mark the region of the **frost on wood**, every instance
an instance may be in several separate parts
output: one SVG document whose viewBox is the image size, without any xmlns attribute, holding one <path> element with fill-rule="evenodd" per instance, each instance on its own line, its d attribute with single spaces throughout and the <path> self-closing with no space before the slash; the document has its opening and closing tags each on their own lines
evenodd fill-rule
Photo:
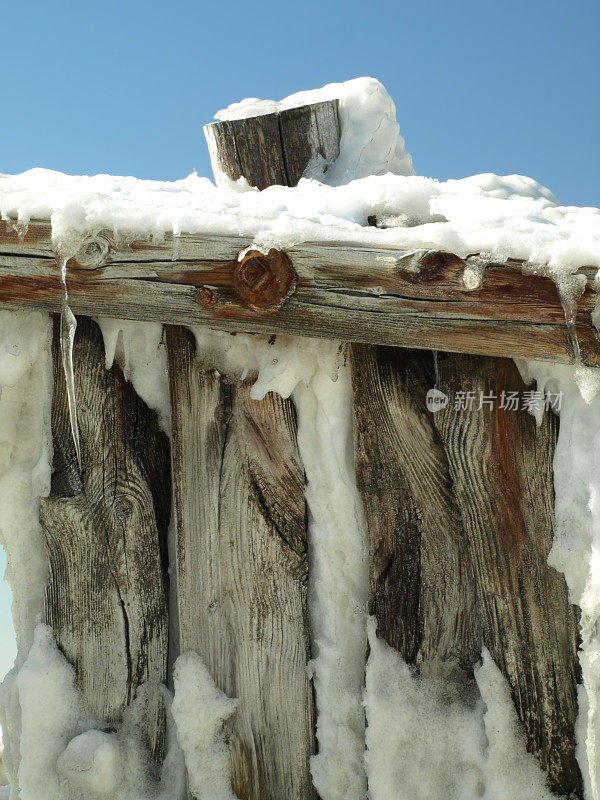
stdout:
<svg viewBox="0 0 600 800">
<path fill-rule="evenodd" d="M 521 365 L 526 378 L 535 379 L 539 391 L 563 391 L 560 418 L 560 431 L 554 462 L 556 530 L 548 561 L 553 567 L 565 574 L 571 601 L 581 608 L 581 642 L 579 655 L 582 671 L 583 685 L 579 687 L 578 758 L 584 777 L 586 800 L 597 800 L 600 796 L 600 661 L 600 570 L 598 560 L 600 539 L 600 371 L 529 362 Z"/>
<path fill-rule="evenodd" d="M 106 369 L 111 369 L 115 361 L 120 365 L 126 380 L 131 382 L 137 394 L 152 409 L 158 413 L 162 430 L 168 434 L 170 429 L 170 417 L 166 349 L 164 342 L 163 326 L 160 322 L 152 323 L 136 322 L 128 320 L 96 319 L 102 332 L 105 352 Z"/>
<path fill-rule="evenodd" d="M 231 788 L 229 751 L 225 742 L 224 724 L 237 708 L 237 700 L 229 698 L 218 689 L 200 658 L 195 653 L 189 652 L 178 657 L 174 670 L 175 695 L 171 710 L 177 727 L 177 738 L 185 757 L 190 793 L 199 800 L 236 800 Z"/>
<path fill-rule="evenodd" d="M 376 636 L 375 619 L 369 621 L 370 654 L 367 667 L 365 701 L 367 719 L 366 760 L 370 800 L 479 800 L 550 800 L 555 796 L 546 788 L 544 775 L 535 758 L 526 752 L 524 736 L 512 704 L 508 685 L 486 650 L 482 653 L 483 663 L 474 670 L 478 693 L 459 667 L 448 662 L 427 663 L 419 674 L 404 661 L 398 652 Z"/>
<path fill-rule="evenodd" d="M 349 367 L 345 362 L 345 352 L 335 342 L 321 345 L 316 369 L 309 383 L 299 382 L 293 393 L 299 421 L 299 444 L 307 475 L 306 495 L 310 514 L 311 555 L 310 566 L 311 618 L 315 649 L 312 667 L 317 701 L 317 735 L 319 750 L 312 763 L 313 780 L 323 800 L 360 800 L 364 793 L 365 783 L 362 760 L 364 733 L 364 720 L 360 704 L 364 675 L 365 631 L 367 580 L 366 547 L 362 509 L 355 483 L 351 435 L 351 396 Z"/>
<path fill-rule="evenodd" d="M 185 797 L 181 754 L 174 738 L 173 725 L 169 729 L 167 753 L 160 774 L 153 779 L 144 742 L 145 697 L 143 688 L 128 710 L 122 725 L 109 727 L 92 715 L 76 685 L 74 670 L 57 648 L 50 628 L 40 625 L 36 628 L 34 641 L 26 660 L 18 672 L 16 680 L 22 712 L 21 761 L 15 786 L 20 788 L 21 800 L 181 800 Z"/>
</svg>

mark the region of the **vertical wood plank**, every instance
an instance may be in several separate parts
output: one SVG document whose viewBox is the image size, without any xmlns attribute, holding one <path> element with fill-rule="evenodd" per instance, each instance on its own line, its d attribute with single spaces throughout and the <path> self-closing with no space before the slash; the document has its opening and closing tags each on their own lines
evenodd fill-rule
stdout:
<svg viewBox="0 0 600 800">
<path fill-rule="evenodd" d="M 454 494 L 447 455 L 425 404 L 425 394 L 435 381 L 432 352 L 360 345 L 352 345 L 351 350 L 357 484 L 363 500 L 370 541 L 370 611 L 378 620 L 378 635 L 399 651 L 407 663 L 417 664 L 430 658 L 453 660 L 463 667 L 470 667 L 481 655 L 481 635 L 474 588 L 474 572 L 458 506 Z"/>
<path fill-rule="evenodd" d="M 163 701 L 158 685 L 167 679 L 168 613 L 167 534 L 170 516 L 171 494 L 168 438 L 159 428 L 157 415 L 139 398 L 117 365 L 106 371 L 101 331 L 89 318 L 79 318 L 74 350 L 74 369 L 83 465 L 80 472 L 70 430 L 65 381 L 60 358 L 58 323 L 53 338 L 54 381 L 52 415 L 54 466 L 50 497 L 41 500 L 40 516 L 46 539 L 50 565 L 50 578 L 46 593 L 46 621 L 52 626 L 59 646 L 76 671 L 77 682 L 91 711 L 107 723 L 118 723 L 141 683 L 151 682 L 146 708 L 146 741 L 157 762 L 162 759 L 165 726 Z"/>
<path fill-rule="evenodd" d="M 500 408 L 500 400 L 477 411 L 478 399 L 472 411 L 456 410 L 453 403 L 434 417 L 447 453 L 454 487 L 474 563 L 484 643 L 509 683 L 514 703 L 525 730 L 528 750 L 536 754 L 548 775 L 550 787 L 560 794 L 582 796 L 582 778 L 575 756 L 574 726 L 577 714 L 576 686 L 581 677 L 577 655 L 579 610 L 569 603 L 565 577 L 546 563 L 552 543 L 554 510 L 553 457 L 558 433 L 558 418 L 546 412 L 540 427 L 527 410 L 512 411 Z M 464 389 L 500 398 L 503 392 L 523 393 L 526 389 L 513 360 L 451 354 L 439 355 L 439 389 L 449 395 Z"/>
<path fill-rule="evenodd" d="M 271 393 L 260 403 L 250 398 L 251 381 L 231 383 L 211 366 L 196 358 L 193 336 L 183 328 L 169 327 L 167 335 L 171 392 L 174 495 L 177 536 L 177 570 L 181 651 L 193 650 L 200 655 L 220 689 L 241 701 L 229 734 L 234 792 L 245 800 L 308 800 L 316 796 L 310 779 L 309 758 L 314 751 L 313 698 L 307 671 L 309 652 L 307 617 L 307 553 L 304 475 L 297 450 L 295 413 L 292 404 Z"/>
<path fill-rule="evenodd" d="M 582 797 L 582 779 L 575 757 L 576 685 L 580 677 L 577 656 L 578 614 L 569 603 L 564 577 L 546 564 L 551 545 L 554 503 L 552 462 L 558 427 L 557 419 L 547 413 L 540 428 L 528 412 L 502 410 L 498 401 L 479 410 L 479 392 L 499 398 L 503 392 L 526 390 L 512 360 L 438 353 L 436 363 L 431 352 L 353 345 L 352 353 L 357 481 L 365 506 L 371 552 L 370 610 L 377 617 L 379 633 L 412 664 L 430 659 L 453 660 L 468 668 L 479 658 L 482 644 L 487 647 L 509 683 L 514 702 L 525 731 L 528 750 L 536 754 L 553 790 L 563 794 Z M 426 392 L 435 386 L 451 399 L 446 408 L 433 414 L 426 408 Z M 456 391 L 473 391 L 475 399 L 472 410 L 455 409 L 453 399 Z"/>
</svg>

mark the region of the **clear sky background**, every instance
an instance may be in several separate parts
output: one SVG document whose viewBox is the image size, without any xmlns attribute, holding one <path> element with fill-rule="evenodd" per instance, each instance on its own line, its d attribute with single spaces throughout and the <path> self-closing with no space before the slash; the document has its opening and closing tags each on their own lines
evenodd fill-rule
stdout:
<svg viewBox="0 0 600 800">
<path fill-rule="evenodd" d="M 121 0 L 117 2 L 36 2 L 3 4 L 0 26 L 0 50 L 3 69 L 0 97 L 0 172 L 15 173 L 37 166 L 78 174 L 109 173 L 161 179 L 180 179 L 195 169 L 202 175 L 211 175 L 202 127 L 218 109 L 248 96 L 278 99 L 290 93 L 360 76 L 375 76 L 385 85 L 396 103 L 398 120 L 419 174 L 445 179 L 483 172 L 527 174 L 550 188 L 565 205 L 600 205 L 600 163 L 599 152 L 600 4 L 597 0 L 517 0 L 502 3 L 380 0 L 376 3 L 307 0 L 301 3 L 272 2 Z M 0 590 L 0 673 L 10 666 L 13 655 L 6 586 Z"/>
</svg>

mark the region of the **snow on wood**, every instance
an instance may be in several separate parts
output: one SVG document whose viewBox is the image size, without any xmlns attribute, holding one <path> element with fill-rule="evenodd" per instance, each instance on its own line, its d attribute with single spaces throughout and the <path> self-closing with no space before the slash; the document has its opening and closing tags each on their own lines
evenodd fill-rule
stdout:
<svg viewBox="0 0 600 800">
<path fill-rule="evenodd" d="M 548 276 L 523 274 L 524 265 L 513 261 L 497 263 L 492 259 L 486 266 L 479 288 L 468 290 L 463 280 L 470 261 L 443 251 L 429 249 L 409 250 L 387 247 L 316 243 L 296 244 L 285 249 L 297 276 L 296 286 L 280 307 L 265 314 L 249 306 L 236 289 L 235 278 L 239 255 L 252 245 L 252 238 L 203 235 L 168 236 L 162 241 L 137 240 L 118 243 L 109 232 L 85 241 L 83 251 L 104 248 L 96 266 L 81 265 L 77 255 L 66 264 L 70 308 L 77 314 L 191 325 L 206 324 L 218 329 L 314 336 L 362 342 L 574 363 L 576 356 L 575 342 L 565 323 L 565 313 L 558 288 Z M 54 259 L 50 225 L 35 224 L 20 238 L 8 222 L 0 222 L 0 303 L 6 308 L 59 311 L 64 296 L 59 267 Z M 574 327 L 583 364 L 600 365 L 600 347 L 592 319 L 596 298 L 592 283 L 594 269 L 578 272 L 586 286 L 577 305 Z M 202 291 L 209 288 L 211 301 L 206 303 Z"/>
<path fill-rule="evenodd" d="M 51 494 L 41 504 L 50 561 L 46 614 L 75 670 L 60 655 L 49 628 L 33 629 L 46 575 L 39 526 L 29 518 L 47 487 L 47 457 L 33 464 L 30 430 L 13 431 L 13 417 L 28 413 L 28 384 L 12 377 L 10 332 L 3 329 L 0 371 L 10 418 L 0 426 L 2 447 L 25 454 L 23 469 L 2 471 L 5 494 L 15 502 L 0 532 L 14 554 L 20 660 L 0 692 L 11 781 L 57 795 L 181 799 L 186 760 L 190 793 L 306 799 L 316 793 L 324 800 L 387 800 L 405 795 L 547 800 L 549 786 L 580 797 L 583 782 L 590 800 L 598 800 L 598 579 L 593 547 L 598 538 L 594 398 L 598 349 L 595 272 L 600 260 L 600 211 L 563 207 L 548 190 L 525 177 L 483 175 L 446 183 L 416 176 L 399 130 L 392 101 L 377 81 L 365 79 L 273 102 L 252 100 L 228 108 L 208 131 L 219 187 L 194 175 L 171 183 L 105 176 L 69 177 L 43 170 L 0 178 L 0 306 L 59 312 L 66 297 L 73 312 L 102 318 L 107 373 L 94 323 L 81 319 L 75 341 L 74 384 L 84 469 L 77 464 L 63 389 L 54 401 L 55 470 Z M 548 380 L 541 361 L 576 365 L 549 368 L 550 380 L 564 379 L 570 396 L 555 462 L 558 528 L 549 561 L 566 574 L 571 600 L 582 606 L 582 686 L 578 686 L 577 615 L 568 602 L 564 578 L 546 564 L 552 536 L 552 458 L 557 424 L 520 414 L 439 412 L 435 419 L 421 406 L 429 378 L 450 389 L 462 377 L 476 387 L 522 386 L 511 362 L 490 355 L 540 359 L 530 373 Z M 161 323 L 195 328 L 171 327 L 168 332 L 177 538 L 170 557 L 177 565 L 178 603 L 166 608 L 167 444 L 159 429 L 170 430 Z M 180 643 L 197 651 L 178 661 L 172 717 L 166 689 L 137 686 L 143 677 L 167 681 L 166 616 L 173 658 Z M 71 616 L 83 632 L 98 626 L 108 653 L 95 653 L 70 632 Z M 120 436 L 120 422 L 134 406 L 143 417 L 144 441 Z M 34 383 L 34 422 L 48 439 L 42 371 Z M 100 552 L 104 592 L 89 589 L 98 571 L 75 568 Z M 21 515 L 36 569 L 27 575 L 16 517 Z M 371 545 L 370 652 L 365 681 L 368 583 L 367 537 Z M 40 700 L 47 691 L 60 726 L 55 739 Z M 118 503 L 122 461 L 134 498 Z M 95 487 L 94 460 L 117 464 Z M 145 757 L 148 745 L 160 763 L 164 736 L 170 741 L 161 770 Z M 159 421 L 127 386 L 127 377 L 161 417 Z M 99 452 L 107 422 L 115 453 Z M 486 357 L 435 354 L 426 350 L 479 354 Z M 94 413 L 108 401 L 117 415 Z M 579 384 L 590 413 L 574 398 Z M 106 548 L 94 535 L 108 528 Z M 81 710 L 89 699 L 98 719 Z M 343 340 L 354 343 L 348 364 Z M 374 348 L 382 344 L 421 350 Z"/>
</svg>

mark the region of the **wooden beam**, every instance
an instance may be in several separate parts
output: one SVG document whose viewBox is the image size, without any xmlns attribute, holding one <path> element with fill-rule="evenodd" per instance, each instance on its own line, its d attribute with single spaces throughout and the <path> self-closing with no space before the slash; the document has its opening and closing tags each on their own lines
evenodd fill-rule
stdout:
<svg viewBox="0 0 600 800">
<path fill-rule="evenodd" d="M 46 592 L 46 621 L 52 628 L 62 651 L 75 668 L 78 684 L 89 709 L 108 726 L 119 722 L 142 684 L 149 682 L 146 695 L 144 732 L 147 745 L 159 764 L 164 752 L 165 719 L 163 697 L 159 684 L 167 680 L 168 617 L 167 531 L 170 517 L 171 493 L 168 437 L 159 429 L 157 415 L 139 398 L 117 365 L 106 371 L 102 335 L 97 325 L 89 319 L 79 318 L 74 349 L 74 368 L 82 458 L 80 470 L 71 434 L 65 379 L 61 359 L 57 318 L 53 342 L 54 374 L 52 413 L 54 464 L 50 496 L 40 500 L 40 517 L 49 557 L 50 577 Z"/>
<path fill-rule="evenodd" d="M 480 288 L 468 291 L 463 282 L 465 262 L 452 254 L 344 244 L 306 243 L 286 250 L 297 278 L 291 291 L 280 306 L 261 310 L 251 306 L 236 286 L 239 253 L 252 243 L 248 238 L 205 235 L 167 236 L 163 242 L 136 241 L 120 245 L 107 233 L 89 240 L 86 247 L 101 254 L 97 262 L 88 263 L 85 252 L 69 262 L 67 272 L 70 303 L 74 313 L 186 325 L 202 324 L 225 330 L 302 335 L 368 343 L 574 363 L 575 344 L 566 327 L 563 308 L 555 284 L 544 276 L 524 275 L 520 263 L 488 264 Z M 60 311 L 63 290 L 47 223 L 34 223 L 21 238 L 9 223 L 0 222 L 0 306 Z M 584 365 L 600 366 L 600 341 L 591 317 L 597 297 L 591 286 L 595 269 L 584 267 L 588 283 L 578 307 L 575 327 Z"/>
<path fill-rule="evenodd" d="M 167 327 L 169 360 L 180 639 L 182 653 L 191 649 L 200 655 L 220 689 L 240 702 L 229 728 L 233 789 L 243 800 L 309 800 L 316 796 L 310 779 L 309 758 L 314 753 L 313 696 L 307 669 L 310 653 L 306 602 L 308 566 L 303 470 L 298 453 L 295 413 L 291 401 L 269 393 L 261 403 L 250 399 L 251 380 L 233 383 L 197 355 L 192 334 L 180 327 Z"/>
</svg>

